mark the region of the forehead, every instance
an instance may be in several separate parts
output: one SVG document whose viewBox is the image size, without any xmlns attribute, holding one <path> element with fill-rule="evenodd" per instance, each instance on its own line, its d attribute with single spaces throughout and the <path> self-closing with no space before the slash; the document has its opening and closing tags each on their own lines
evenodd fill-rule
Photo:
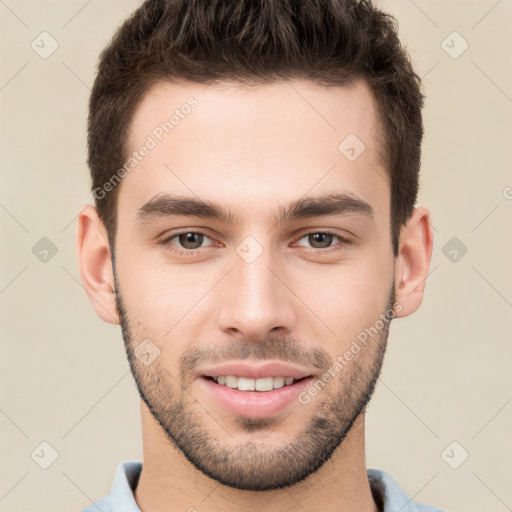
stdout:
<svg viewBox="0 0 512 512">
<path fill-rule="evenodd" d="M 119 196 L 119 214 L 122 208 L 134 211 L 157 194 L 165 193 L 194 197 L 226 203 L 229 208 L 257 212 L 270 207 L 270 203 L 289 202 L 301 196 L 345 191 L 362 198 L 385 213 L 389 202 L 389 180 L 381 158 L 380 126 L 374 96 L 365 82 L 359 80 L 348 86 L 323 86 L 304 80 L 249 86 L 228 82 L 207 85 L 188 82 L 158 83 L 151 88 L 138 107 L 133 118 L 129 138 L 131 165 L 122 180 L 122 192 Z"/>
</svg>

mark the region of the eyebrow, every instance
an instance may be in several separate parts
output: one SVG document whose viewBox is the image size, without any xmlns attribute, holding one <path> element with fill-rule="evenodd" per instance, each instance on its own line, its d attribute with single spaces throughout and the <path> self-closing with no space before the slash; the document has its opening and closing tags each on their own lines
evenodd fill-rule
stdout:
<svg viewBox="0 0 512 512">
<path fill-rule="evenodd" d="M 155 218 L 178 217 L 182 216 L 216 220 L 226 223 L 233 223 L 237 221 L 238 217 L 218 203 L 193 197 L 179 196 L 174 196 L 167 194 L 162 194 L 154 197 L 138 209 L 135 218 L 136 222 L 145 222 Z M 361 214 L 366 217 L 374 218 L 374 211 L 370 204 L 352 194 L 339 193 L 326 195 L 305 197 L 293 201 L 286 205 L 280 207 L 275 222 L 282 223 L 322 216 L 330 216 L 350 214 Z"/>
</svg>

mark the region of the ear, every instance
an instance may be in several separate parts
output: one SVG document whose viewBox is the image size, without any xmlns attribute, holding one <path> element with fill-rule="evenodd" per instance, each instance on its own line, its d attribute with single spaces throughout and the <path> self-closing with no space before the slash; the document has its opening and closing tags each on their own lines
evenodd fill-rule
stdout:
<svg viewBox="0 0 512 512">
<path fill-rule="evenodd" d="M 79 215 L 76 231 L 76 243 L 79 266 L 82 282 L 88 296 L 91 301 L 96 312 L 101 319 L 109 323 L 120 324 L 115 301 L 114 283 L 110 249 L 108 239 L 108 234 L 94 207 L 90 205 L 86 205 Z"/>
<path fill-rule="evenodd" d="M 415 312 L 420 306 L 422 299 L 431 259 L 433 244 L 433 235 L 430 223 L 430 213 L 425 207 L 416 207 L 406 225 L 402 227 L 399 244 L 399 251 L 395 261 L 395 300 L 402 307 L 397 309 L 396 317 L 405 317 Z"/>
</svg>

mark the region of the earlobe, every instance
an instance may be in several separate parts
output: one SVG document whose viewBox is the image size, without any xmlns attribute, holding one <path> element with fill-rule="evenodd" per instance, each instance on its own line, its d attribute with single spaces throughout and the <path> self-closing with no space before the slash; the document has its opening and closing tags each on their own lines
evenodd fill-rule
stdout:
<svg viewBox="0 0 512 512">
<path fill-rule="evenodd" d="M 113 274 L 110 249 L 106 230 L 93 205 L 87 205 L 79 214 L 76 231 L 76 243 L 80 273 L 83 285 L 99 317 L 107 323 L 120 324 L 115 301 L 115 294 L 113 288 Z"/>
<path fill-rule="evenodd" d="M 425 207 L 417 207 L 409 220 L 402 229 L 399 244 L 399 251 L 395 264 L 395 300 L 402 307 L 397 309 L 396 317 L 404 317 L 410 315 L 418 309 L 421 303 L 430 265 L 433 245 L 433 235 L 430 223 L 430 213 Z"/>
</svg>

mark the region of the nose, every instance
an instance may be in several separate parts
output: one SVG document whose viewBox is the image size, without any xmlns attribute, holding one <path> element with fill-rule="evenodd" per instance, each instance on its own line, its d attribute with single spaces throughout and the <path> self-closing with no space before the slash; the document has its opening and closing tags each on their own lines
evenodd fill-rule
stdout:
<svg viewBox="0 0 512 512">
<path fill-rule="evenodd" d="M 246 260 L 236 252 L 233 256 L 233 269 L 226 277 L 227 281 L 224 285 L 218 313 L 219 328 L 225 332 L 248 341 L 257 342 L 265 339 L 271 331 L 282 331 L 282 334 L 289 334 L 293 331 L 296 319 L 296 312 L 294 308 L 294 295 L 287 285 L 287 275 L 286 268 L 278 258 L 273 256 L 270 249 L 265 249 L 255 261 Z"/>
</svg>

